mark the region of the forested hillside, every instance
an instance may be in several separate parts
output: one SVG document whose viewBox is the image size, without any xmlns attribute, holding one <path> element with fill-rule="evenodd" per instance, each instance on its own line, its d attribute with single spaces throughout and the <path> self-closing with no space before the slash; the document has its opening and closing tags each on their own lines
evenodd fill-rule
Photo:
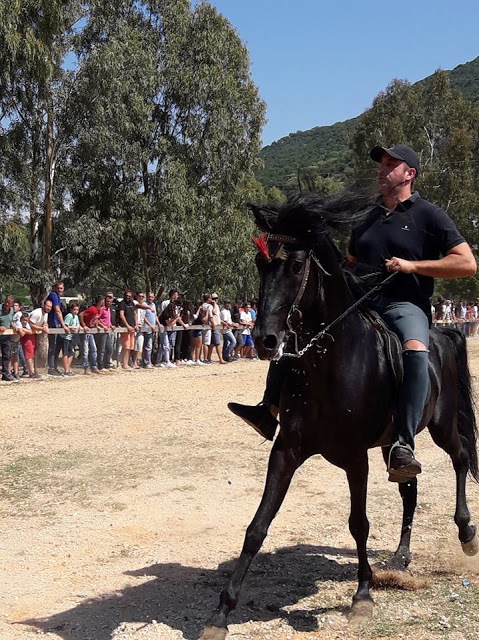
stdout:
<svg viewBox="0 0 479 640">
<path fill-rule="evenodd" d="M 351 135 L 357 125 L 358 117 L 328 126 L 316 127 L 306 131 L 293 133 L 263 148 L 261 153 L 264 163 L 264 168 L 258 171 L 256 176 L 266 190 L 273 186 L 283 189 L 295 185 L 298 171 L 313 166 L 317 174 L 325 177 L 330 176 L 341 180 L 352 172 Z M 465 98 L 475 101 L 479 100 L 479 57 L 471 61 L 460 65 L 450 71 L 451 87 L 461 90 Z M 419 83 L 427 83 L 430 76 Z"/>
</svg>

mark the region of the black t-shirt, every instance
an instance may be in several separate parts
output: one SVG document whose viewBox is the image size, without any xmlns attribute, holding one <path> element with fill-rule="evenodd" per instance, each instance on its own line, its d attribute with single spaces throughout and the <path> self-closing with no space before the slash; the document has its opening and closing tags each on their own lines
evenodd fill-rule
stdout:
<svg viewBox="0 0 479 640">
<path fill-rule="evenodd" d="M 240 321 L 240 314 L 239 307 L 236 305 L 234 305 L 231 314 L 232 322 L 237 323 L 241 322 Z"/>
<path fill-rule="evenodd" d="M 122 300 L 118 306 L 118 319 L 121 325 L 125 326 L 123 322 L 120 320 L 120 316 L 119 311 L 124 311 L 125 319 L 128 325 L 133 326 L 135 325 L 135 306 L 133 301 L 131 300 L 127 302 L 126 300 Z"/>
<path fill-rule="evenodd" d="M 385 260 L 395 257 L 413 261 L 428 260 L 436 260 L 443 256 L 454 247 L 465 241 L 445 211 L 421 198 L 416 191 L 408 199 L 400 203 L 389 215 L 379 202 L 371 210 L 367 218 L 353 230 L 348 252 L 360 262 L 373 266 L 384 267 Z M 428 300 L 432 295 L 434 287 L 434 278 L 415 274 L 403 274 L 399 273 L 383 292 L 384 296 L 396 301 L 409 301 L 424 307 L 430 307 Z"/>
</svg>

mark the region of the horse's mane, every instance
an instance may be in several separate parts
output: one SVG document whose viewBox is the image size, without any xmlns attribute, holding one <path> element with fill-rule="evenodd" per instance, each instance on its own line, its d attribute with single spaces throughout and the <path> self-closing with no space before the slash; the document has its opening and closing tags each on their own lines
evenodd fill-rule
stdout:
<svg viewBox="0 0 479 640">
<path fill-rule="evenodd" d="M 328 233 L 328 229 L 346 232 L 366 219 L 377 197 L 377 191 L 351 188 L 340 190 L 327 199 L 311 193 L 304 193 L 291 196 L 284 205 L 279 208 L 252 207 L 259 229 L 268 232 L 295 237 L 300 244 L 313 249 L 327 238 L 341 264 L 343 257 L 333 240 Z M 385 274 L 374 267 L 361 263 L 355 263 L 352 269 L 350 264 L 343 270 L 349 286 L 355 298 L 359 298 L 379 282 Z"/>
<path fill-rule="evenodd" d="M 264 231 L 297 237 L 300 243 L 312 247 L 318 242 L 327 229 L 346 230 L 359 223 L 365 219 L 375 201 L 375 196 L 373 190 L 345 189 L 337 192 L 329 198 L 323 198 L 313 193 L 297 194 L 289 197 L 286 203 L 279 208 L 252 207 L 258 226 Z"/>
</svg>

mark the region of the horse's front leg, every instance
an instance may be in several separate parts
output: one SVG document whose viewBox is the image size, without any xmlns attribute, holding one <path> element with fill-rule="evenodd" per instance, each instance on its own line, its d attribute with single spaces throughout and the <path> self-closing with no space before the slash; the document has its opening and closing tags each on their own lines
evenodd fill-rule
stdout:
<svg viewBox="0 0 479 640">
<path fill-rule="evenodd" d="M 402 499 L 403 507 L 403 514 L 401 532 L 399 544 L 393 557 L 386 564 L 387 568 L 398 570 L 403 570 L 407 568 L 411 560 L 410 544 L 413 520 L 417 504 L 417 478 L 413 478 L 406 482 L 397 484 Z M 390 447 L 383 447 L 382 451 L 384 459 L 387 465 Z"/>
<path fill-rule="evenodd" d="M 366 451 L 357 456 L 346 470 L 350 492 L 351 507 L 349 521 L 350 531 L 356 543 L 358 558 L 358 587 L 353 599 L 351 614 L 351 619 L 368 617 L 372 616 L 372 608 L 373 602 L 369 592 L 372 575 L 372 571 L 367 558 L 367 542 L 369 531 L 369 524 L 366 514 L 366 505 L 368 470 L 368 459 Z"/>
<path fill-rule="evenodd" d="M 246 573 L 254 557 L 258 552 L 267 534 L 269 526 L 274 518 L 284 499 L 294 473 L 301 463 L 298 450 L 283 447 L 281 434 L 276 440 L 270 455 L 265 488 L 260 505 L 246 533 L 243 548 L 227 586 L 221 593 L 219 606 L 208 621 L 200 636 L 200 640 L 224 640 L 227 633 L 227 618 L 230 611 L 236 607 L 242 583 Z"/>
</svg>

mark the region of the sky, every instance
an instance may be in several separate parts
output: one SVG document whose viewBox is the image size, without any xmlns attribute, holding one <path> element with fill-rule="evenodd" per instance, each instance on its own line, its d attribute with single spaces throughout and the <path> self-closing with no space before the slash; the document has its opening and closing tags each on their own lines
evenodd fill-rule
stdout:
<svg viewBox="0 0 479 640">
<path fill-rule="evenodd" d="M 290 133 L 355 117 L 370 106 L 375 96 L 395 78 L 416 82 L 440 68 L 448 70 L 479 56 L 479 0 L 463 0 L 455 2 L 443 0 L 395 0 L 388 2 L 384 0 L 209 0 L 235 27 L 250 53 L 252 76 L 267 107 L 268 122 L 263 131 L 263 144 L 268 144 Z"/>
</svg>

